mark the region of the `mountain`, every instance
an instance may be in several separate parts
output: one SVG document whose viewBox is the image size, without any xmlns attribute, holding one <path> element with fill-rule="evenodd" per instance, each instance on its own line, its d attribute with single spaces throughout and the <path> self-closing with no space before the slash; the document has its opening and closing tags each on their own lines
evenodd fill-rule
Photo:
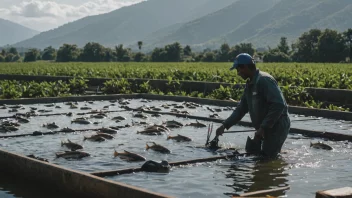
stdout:
<svg viewBox="0 0 352 198">
<path fill-rule="evenodd" d="M 346 24 L 351 24 L 348 19 L 352 17 L 351 7 L 352 1 L 348 0 L 282 0 L 271 8 L 259 14 L 240 26 L 228 33 L 225 37 L 229 43 L 250 42 L 259 47 L 271 46 L 275 46 L 278 44 L 280 37 L 284 36 L 288 37 L 288 41 L 293 41 L 299 37 L 303 33 L 313 28 L 325 29 L 326 28 L 336 28 L 340 31 L 343 31 L 350 27 Z M 222 39 L 218 38 L 212 41 L 218 42 Z"/>
<path fill-rule="evenodd" d="M 135 43 L 156 31 L 178 23 L 183 23 L 213 11 L 215 9 L 210 6 L 207 6 L 207 2 L 214 6 L 214 0 L 150 0 L 118 9 L 109 13 L 93 16 L 86 17 L 76 21 L 66 24 L 55 29 L 43 32 L 34 37 L 15 44 L 16 47 L 31 47 L 44 48 L 50 45 L 57 48 L 65 43 L 69 43 L 76 44 L 80 47 L 84 46 L 87 42 L 97 42 L 106 46 L 114 46 L 120 44 L 126 44 Z M 220 5 L 227 5 L 227 3 L 236 0 L 224 0 Z"/>
<path fill-rule="evenodd" d="M 16 47 L 31 47 L 44 48 L 51 45 L 57 48 L 65 43 L 77 44 L 80 48 L 89 42 L 97 42 L 105 46 L 112 47 L 120 43 L 137 50 L 137 41 L 143 41 L 143 51 L 149 51 L 156 47 L 160 47 L 177 41 L 184 45 L 190 45 L 192 49 L 217 48 L 225 42 L 232 46 L 239 43 L 250 42 L 257 48 L 270 46 L 275 47 L 279 43 L 280 37 L 287 37 L 289 43 L 297 39 L 301 34 L 314 28 L 324 29 L 328 28 L 335 29 L 341 32 L 352 27 L 352 0 L 148 0 L 140 3 L 118 9 L 106 14 L 86 17 L 49 31 L 43 32 L 31 38 L 15 44 Z"/>
<path fill-rule="evenodd" d="M 226 7 L 203 17 L 197 19 L 184 24 L 173 32 L 166 35 L 158 40 L 154 45 L 164 45 L 167 43 L 179 41 L 182 44 L 186 44 L 191 45 L 206 42 L 212 39 L 223 35 L 227 33 L 242 24 L 246 22 L 253 17 L 263 10 L 266 10 L 272 7 L 278 0 L 238 0 Z M 218 41 L 223 43 L 225 41 Z"/>
<path fill-rule="evenodd" d="M 12 22 L 8 20 L 2 19 L 0 17 L 0 25 L 1 29 L 0 34 L 0 46 L 5 46 L 3 45 L 11 44 L 30 38 L 39 33 L 38 31 L 28 28 L 16 23 Z"/>
</svg>

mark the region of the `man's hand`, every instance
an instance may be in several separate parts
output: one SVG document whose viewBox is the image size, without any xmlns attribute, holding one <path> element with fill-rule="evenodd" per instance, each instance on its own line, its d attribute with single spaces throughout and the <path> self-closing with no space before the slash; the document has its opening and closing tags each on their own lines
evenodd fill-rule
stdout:
<svg viewBox="0 0 352 198">
<path fill-rule="evenodd" d="M 260 139 L 264 139 L 264 129 L 260 128 L 259 128 L 255 134 L 255 137 Z"/>
<path fill-rule="evenodd" d="M 221 125 L 216 131 L 216 136 L 224 135 L 223 134 L 225 129 L 224 125 Z"/>
</svg>

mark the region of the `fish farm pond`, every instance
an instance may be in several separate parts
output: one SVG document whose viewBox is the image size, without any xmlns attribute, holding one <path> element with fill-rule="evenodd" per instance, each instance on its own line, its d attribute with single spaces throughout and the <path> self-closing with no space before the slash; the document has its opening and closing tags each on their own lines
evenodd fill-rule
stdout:
<svg viewBox="0 0 352 198">
<path fill-rule="evenodd" d="M 107 101 L 64 102 L 52 104 L 6 105 L 0 106 L 0 117 L 10 117 L 16 114 L 57 114 L 53 115 L 2 119 L 0 129 L 0 136 L 5 136 L 67 130 L 72 128 L 76 132 L 62 132 L 46 135 L 0 138 L 0 148 L 12 152 L 23 155 L 31 155 L 46 159 L 51 163 L 67 168 L 89 173 L 93 172 L 114 170 L 141 167 L 146 161 L 128 161 L 121 153 L 128 151 L 139 155 L 148 160 L 172 162 L 232 154 L 234 148 L 243 154 L 247 136 L 253 137 L 254 132 L 227 134 L 219 137 L 219 145 L 223 148 L 215 152 L 205 149 L 204 145 L 207 138 L 208 126 L 213 124 L 213 132 L 210 139 L 214 138 L 216 128 L 221 124 L 198 120 L 170 115 L 155 115 L 126 110 L 126 106 L 136 109 L 141 107 L 163 112 L 178 111 L 197 116 L 207 117 L 217 113 L 219 119 L 226 119 L 235 108 L 160 100 L 132 99 L 121 100 Z M 317 191 L 348 186 L 352 183 L 351 148 L 352 144 L 347 141 L 333 141 L 316 138 L 309 138 L 296 134 L 289 134 L 285 144 L 280 158 L 272 161 L 256 161 L 251 157 L 241 157 L 231 160 L 222 160 L 172 167 L 169 173 L 161 173 L 139 172 L 106 177 L 105 178 L 175 197 L 230 197 L 234 194 L 270 189 L 289 185 L 291 189 L 274 195 L 285 197 L 314 197 Z M 313 117 L 290 114 L 292 128 L 348 134 L 352 134 L 352 122 L 322 118 L 315 120 L 308 120 Z M 19 197 L 0 182 L 0 197 Z M 315 143 L 319 141 L 331 146 L 333 150 L 326 150 L 310 147 L 310 142 Z M 153 142 L 167 148 L 171 153 L 159 152 L 151 148 L 147 150 L 147 145 L 152 146 Z M 173 138 L 178 135 L 189 137 L 193 141 L 177 141 Z M 64 153 L 77 145 L 83 146 L 77 153 Z M 249 130 L 253 128 L 235 125 L 229 130 Z M 102 134 L 97 136 L 97 129 L 113 137 L 113 139 L 105 138 Z M 251 122 L 248 113 L 242 120 Z M 146 131 L 146 127 L 159 124 L 159 128 L 153 127 Z M 98 114 L 94 112 L 101 111 L 109 111 Z M 85 152 L 90 156 L 81 156 Z M 174 126 L 180 123 L 184 126 Z M 69 141 L 76 144 L 67 144 Z M 296 121 L 303 119 L 308 121 Z M 166 126 L 169 130 L 162 128 Z M 114 155 L 115 151 L 119 154 Z"/>
</svg>

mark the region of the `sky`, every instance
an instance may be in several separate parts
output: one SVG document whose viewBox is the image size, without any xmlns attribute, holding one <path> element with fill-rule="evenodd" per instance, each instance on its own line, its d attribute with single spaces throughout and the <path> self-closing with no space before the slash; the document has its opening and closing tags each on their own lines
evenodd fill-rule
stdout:
<svg viewBox="0 0 352 198">
<path fill-rule="evenodd" d="M 46 31 L 87 16 L 110 12 L 110 11 L 144 1 L 145 0 L 0 0 L 0 17 L 25 26 L 38 31 Z"/>
</svg>

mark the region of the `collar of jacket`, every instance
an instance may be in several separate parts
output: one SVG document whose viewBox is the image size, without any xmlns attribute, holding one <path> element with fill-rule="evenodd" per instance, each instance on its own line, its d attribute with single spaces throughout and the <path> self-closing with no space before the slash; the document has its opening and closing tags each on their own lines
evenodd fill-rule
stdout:
<svg viewBox="0 0 352 198">
<path fill-rule="evenodd" d="M 259 69 L 257 69 L 253 78 L 251 79 L 253 80 L 248 79 L 247 82 L 247 84 L 252 85 L 256 83 L 254 82 L 257 82 L 259 74 Z"/>
</svg>

